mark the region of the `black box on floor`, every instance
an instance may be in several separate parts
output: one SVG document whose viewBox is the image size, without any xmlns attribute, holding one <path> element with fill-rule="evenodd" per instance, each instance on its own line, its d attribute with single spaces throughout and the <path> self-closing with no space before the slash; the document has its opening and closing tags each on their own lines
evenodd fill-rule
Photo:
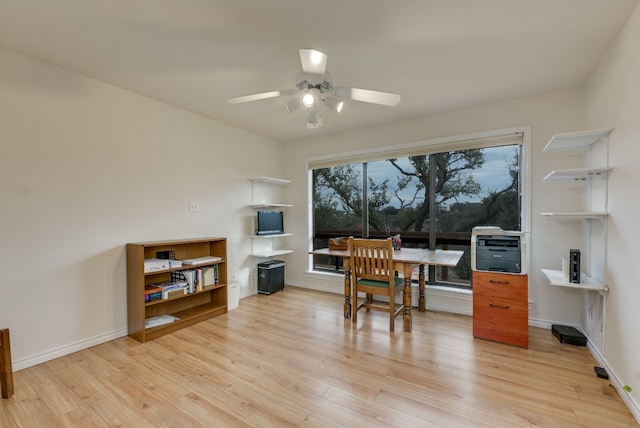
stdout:
<svg viewBox="0 0 640 428">
<path fill-rule="evenodd" d="M 565 343 L 580 346 L 586 346 L 587 339 L 583 334 L 574 327 L 559 325 L 552 325 L 552 331 L 553 335 L 559 339 L 561 343 Z"/>
<path fill-rule="evenodd" d="M 281 260 L 271 260 L 266 262 L 260 263 L 257 265 L 258 279 L 258 293 L 263 294 L 271 294 L 284 289 L 284 278 L 285 262 Z"/>
</svg>

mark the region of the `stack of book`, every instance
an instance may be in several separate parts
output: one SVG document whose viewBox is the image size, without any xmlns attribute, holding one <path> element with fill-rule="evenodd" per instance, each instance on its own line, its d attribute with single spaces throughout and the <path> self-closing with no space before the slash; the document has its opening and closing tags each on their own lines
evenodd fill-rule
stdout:
<svg viewBox="0 0 640 428">
<path fill-rule="evenodd" d="M 150 284 L 145 287 L 152 287 L 160 290 L 162 299 L 168 299 L 173 297 L 185 295 L 187 291 L 187 284 L 185 281 L 171 282 L 169 282 Z"/>
<path fill-rule="evenodd" d="M 149 284 L 145 286 L 145 303 L 151 302 L 162 299 L 162 288 L 158 287 L 153 284 Z"/>
<path fill-rule="evenodd" d="M 202 267 L 196 267 L 192 269 L 187 269 L 171 273 L 171 280 L 174 282 L 186 282 L 187 286 L 186 293 L 190 294 L 199 291 L 205 290 L 209 287 L 219 284 L 219 266 L 217 265 Z"/>
</svg>

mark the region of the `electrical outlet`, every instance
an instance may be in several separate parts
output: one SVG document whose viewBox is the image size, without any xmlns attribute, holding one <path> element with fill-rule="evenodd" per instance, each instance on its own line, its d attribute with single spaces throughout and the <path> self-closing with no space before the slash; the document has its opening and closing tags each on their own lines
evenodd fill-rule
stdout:
<svg viewBox="0 0 640 428">
<path fill-rule="evenodd" d="M 200 207 L 199 202 L 195 201 L 191 201 L 189 205 L 189 211 L 192 212 L 198 212 L 200 211 Z"/>
</svg>

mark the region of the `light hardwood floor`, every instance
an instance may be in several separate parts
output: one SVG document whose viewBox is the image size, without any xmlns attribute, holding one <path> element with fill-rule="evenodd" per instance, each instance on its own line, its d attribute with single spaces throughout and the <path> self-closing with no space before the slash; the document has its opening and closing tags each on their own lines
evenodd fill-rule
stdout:
<svg viewBox="0 0 640 428">
<path fill-rule="evenodd" d="M 392 334 L 388 330 L 388 314 L 374 311 L 360 315 L 357 329 L 343 318 L 342 296 L 290 287 L 271 296 L 257 295 L 243 299 L 239 307 L 227 314 L 144 344 L 123 338 L 14 373 L 15 396 L 0 405 L 0 427 L 93 427 L 114 426 L 137 427 L 293 427 L 566 427 L 581 426 L 614 427 L 639 426 L 608 381 L 596 377 L 593 368 L 596 363 L 586 348 L 560 344 L 549 330 L 530 328 L 530 348 L 524 349 L 473 339 L 471 317 L 413 310 L 413 332 L 403 332 L 401 322 Z"/>
</svg>

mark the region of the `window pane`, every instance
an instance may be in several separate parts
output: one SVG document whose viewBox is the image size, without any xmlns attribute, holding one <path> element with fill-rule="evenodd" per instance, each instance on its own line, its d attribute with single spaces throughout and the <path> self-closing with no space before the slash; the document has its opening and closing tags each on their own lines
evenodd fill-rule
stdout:
<svg viewBox="0 0 640 428">
<path fill-rule="evenodd" d="M 495 225 L 507 230 L 521 230 L 520 186 L 520 144 L 436 153 L 314 170 L 314 248 L 328 247 L 328 238 L 339 236 L 357 236 L 384 237 L 400 234 L 403 247 L 428 247 L 430 232 L 435 234 L 437 249 L 463 250 L 465 254 L 456 268 L 439 267 L 435 271 L 436 277 L 429 282 L 469 287 L 471 274 L 470 263 L 470 241 L 472 228 L 479 225 Z M 314 268 L 334 271 L 341 268 L 339 261 L 314 257 Z M 362 230 L 363 215 L 362 210 L 363 201 L 367 201 L 368 233 Z M 430 182 L 430 164 L 435 166 L 434 183 Z M 363 195 L 362 180 L 366 173 L 367 185 Z"/>
<path fill-rule="evenodd" d="M 450 233 L 461 232 L 470 233 L 472 228 L 479 225 L 495 225 L 507 230 L 520 230 L 519 163 L 519 145 L 506 146 L 477 149 L 446 153 L 436 155 L 438 168 L 437 191 L 437 231 Z"/>
<path fill-rule="evenodd" d="M 464 256 L 455 268 L 441 270 L 437 281 L 470 284 L 471 271 L 470 266 L 470 240 L 472 227 L 483 225 L 497 225 L 506 230 L 520 230 L 519 161 L 520 145 L 515 145 L 503 146 L 435 154 L 437 168 L 436 179 L 436 213 L 435 218 L 437 233 L 437 243 L 443 248 L 464 250 Z"/>
<path fill-rule="evenodd" d="M 385 237 L 400 234 L 403 246 L 408 247 L 428 247 L 428 155 L 423 155 L 368 163 L 369 214 L 370 236 L 375 237 Z"/>
<path fill-rule="evenodd" d="M 314 234 L 313 249 L 328 247 L 328 238 L 343 236 L 362 236 L 362 164 L 356 164 L 317 169 L 313 171 L 313 190 Z M 314 256 L 314 269 L 335 271 L 341 269 L 341 260 L 337 261 L 328 257 Z"/>
</svg>

